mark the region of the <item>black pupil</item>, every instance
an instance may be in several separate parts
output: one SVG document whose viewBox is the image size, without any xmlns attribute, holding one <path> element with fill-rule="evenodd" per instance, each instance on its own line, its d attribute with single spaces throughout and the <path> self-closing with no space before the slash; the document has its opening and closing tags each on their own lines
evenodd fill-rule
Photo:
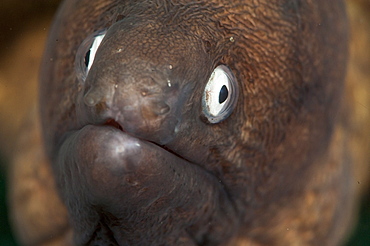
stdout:
<svg viewBox="0 0 370 246">
<path fill-rule="evenodd" d="M 223 85 L 220 91 L 219 98 L 219 102 L 220 104 L 226 101 L 226 100 L 228 96 L 228 90 L 226 86 L 224 85 Z"/>
<path fill-rule="evenodd" d="M 86 54 L 84 60 L 86 68 L 87 67 L 88 67 L 90 56 L 90 51 L 91 53 L 90 49 L 89 49 Z"/>
</svg>

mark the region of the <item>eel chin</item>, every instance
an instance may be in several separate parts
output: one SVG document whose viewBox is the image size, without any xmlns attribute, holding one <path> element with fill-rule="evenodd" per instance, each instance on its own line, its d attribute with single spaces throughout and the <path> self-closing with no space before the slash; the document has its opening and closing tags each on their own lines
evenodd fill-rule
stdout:
<svg viewBox="0 0 370 246">
<path fill-rule="evenodd" d="M 217 242 L 226 240 L 236 231 L 232 228 L 237 222 L 232 204 L 218 179 L 197 165 L 184 159 L 154 143 L 141 139 L 136 138 L 121 130 L 117 123 L 111 121 L 102 126 L 88 125 L 77 131 L 71 133 L 66 137 L 59 150 L 54 171 L 59 182 L 61 194 L 69 211 L 77 244 L 85 244 L 89 242 L 100 243 L 117 243 L 121 245 L 148 245 L 167 244 L 175 245 L 181 240 L 196 242 L 212 241 Z M 225 227 L 225 222 L 231 225 Z"/>
</svg>

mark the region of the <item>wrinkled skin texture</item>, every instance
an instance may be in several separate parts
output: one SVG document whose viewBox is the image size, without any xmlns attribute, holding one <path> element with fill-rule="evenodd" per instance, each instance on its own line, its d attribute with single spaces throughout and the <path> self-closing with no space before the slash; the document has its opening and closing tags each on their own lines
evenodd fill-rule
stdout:
<svg viewBox="0 0 370 246">
<path fill-rule="evenodd" d="M 342 93 L 347 53 L 347 27 L 343 2 L 339 1 L 287 1 L 208 1 L 192 3 L 185 1 L 137 1 L 132 3 L 125 1 L 66 1 L 60 11 L 52 30 L 42 66 L 41 89 L 41 112 L 45 146 L 51 162 L 60 196 L 67 208 L 76 245 L 100 245 L 244 245 L 334 245 L 338 243 L 348 222 L 348 214 L 344 212 L 352 207 L 347 198 L 350 187 L 346 174 L 349 165 L 345 154 L 335 155 L 345 148 L 342 139 L 330 144 Z M 212 71 L 219 64 L 225 64 L 234 72 L 240 87 L 238 105 L 229 118 L 219 124 L 209 124 L 202 113 L 201 100 L 204 87 Z M 103 28 L 109 28 L 85 82 L 78 81 L 74 65 L 76 51 L 83 40 L 92 33 Z M 164 114 L 157 113 L 167 106 L 170 110 Z M 171 81 L 171 89 L 167 85 L 167 80 Z M 323 175 L 330 172 L 330 178 Z"/>
</svg>

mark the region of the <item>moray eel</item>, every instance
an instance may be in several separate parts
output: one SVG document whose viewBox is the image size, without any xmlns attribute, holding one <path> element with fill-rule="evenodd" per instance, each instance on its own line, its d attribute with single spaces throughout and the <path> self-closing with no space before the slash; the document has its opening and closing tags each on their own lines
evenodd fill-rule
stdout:
<svg viewBox="0 0 370 246">
<path fill-rule="evenodd" d="M 188 1 L 184 0 L 138 1 L 112 0 L 67 0 L 62 5 L 52 27 L 42 65 L 40 99 L 43 136 L 60 196 L 68 211 L 76 245 L 335 245 L 341 240 L 348 221 L 348 181 L 346 169 L 350 162 L 343 157 L 333 156 L 342 146 L 333 144 L 333 134 L 343 90 L 347 55 L 347 24 L 345 8 L 343 1 L 243 0 Z"/>
</svg>

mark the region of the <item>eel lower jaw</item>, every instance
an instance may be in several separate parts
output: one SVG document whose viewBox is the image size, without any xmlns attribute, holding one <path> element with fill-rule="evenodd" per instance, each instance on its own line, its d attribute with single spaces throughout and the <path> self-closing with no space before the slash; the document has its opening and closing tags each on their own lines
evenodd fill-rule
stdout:
<svg viewBox="0 0 370 246">
<path fill-rule="evenodd" d="M 74 229 L 76 244 L 85 245 L 95 237 L 99 231 L 99 224 L 103 223 L 117 244 L 124 245 L 149 245 L 152 240 L 160 240 L 157 245 L 169 243 L 179 230 L 186 232 L 187 237 L 193 241 L 204 236 L 195 228 L 207 228 L 210 220 L 217 225 L 226 221 L 231 224 L 226 230 L 201 232 L 202 234 L 211 233 L 210 238 L 218 238 L 221 233 L 226 239 L 235 232 L 237 221 L 235 206 L 220 179 L 199 164 L 187 160 L 167 148 L 149 140 L 136 137 L 129 133 L 116 121 L 109 119 L 100 124 L 87 124 L 80 129 L 69 134 L 64 140 L 59 149 L 54 166 L 61 194 L 66 203 Z M 171 218 L 175 226 L 167 228 L 166 218 Z M 165 231 L 161 238 L 151 231 Z M 142 237 L 142 231 L 135 228 L 143 228 L 143 232 L 149 232 L 147 236 Z M 194 230 L 188 235 L 189 225 L 194 225 Z M 129 234 L 121 228 L 128 228 Z M 134 241 L 140 238 L 141 242 Z"/>
</svg>

